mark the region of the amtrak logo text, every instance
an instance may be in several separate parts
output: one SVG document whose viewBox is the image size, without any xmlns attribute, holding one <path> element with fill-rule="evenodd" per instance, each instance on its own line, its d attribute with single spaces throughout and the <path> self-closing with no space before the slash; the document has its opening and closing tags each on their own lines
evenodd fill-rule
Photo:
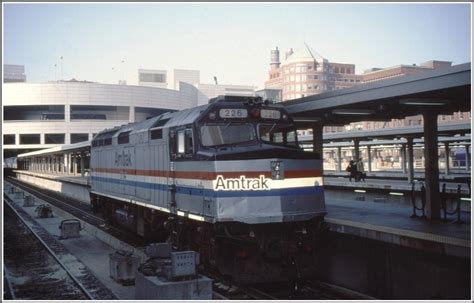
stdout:
<svg viewBox="0 0 474 303">
<path fill-rule="evenodd" d="M 259 178 L 246 178 L 245 176 L 241 176 L 238 178 L 231 178 L 225 179 L 222 175 L 218 175 L 215 183 L 214 190 L 271 190 L 267 184 L 270 179 L 266 179 L 264 175 L 260 175 Z"/>
<path fill-rule="evenodd" d="M 131 154 L 126 154 L 126 153 L 122 151 L 122 153 L 115 152 L 115 166 L 130 166 L 132 165 Z"/>
</svg>

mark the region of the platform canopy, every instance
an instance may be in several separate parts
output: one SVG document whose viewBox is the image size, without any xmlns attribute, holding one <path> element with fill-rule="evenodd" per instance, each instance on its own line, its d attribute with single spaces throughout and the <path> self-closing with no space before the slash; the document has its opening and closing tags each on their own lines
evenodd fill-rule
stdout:
<svg viewBox="0 0 474 303">
<path fill-rule="evenodd" d="M 424 113 L 429 110 L 439 114 L 451 114 L 457 111 L 470 111 L 471 81 L 471 63 L 466 63 L 445 68 L 425 72 L 421 74 L 394 78 L 355 86 L 351 88 L 339 90 L 282 102 L 288 112 L 294 116 L 296 121 L 312 123 L 321 121 L 325 125 L 345 125 L 352 122 L 363 121 L 388 121 L 392 119 L 399 119 Z"/>
</svg>

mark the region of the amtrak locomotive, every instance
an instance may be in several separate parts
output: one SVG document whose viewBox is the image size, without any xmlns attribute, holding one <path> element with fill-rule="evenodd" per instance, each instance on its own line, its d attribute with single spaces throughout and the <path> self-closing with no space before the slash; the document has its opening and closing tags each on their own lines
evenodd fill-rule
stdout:
<svg viewBox="0 0 474 303">
<path fill-rule="evenodd" d="M 281 106 L 268 104 L 259 98 L 227 97 L 217 98 L 207 105 L 172 113 L 167 113 L 147 120 L 102 131 L 93 138 L 91 150 L 91 200 L 94 209 L 99 211 L 114 224 L 123 225 L 144 237 L 158 241 L 171 240 L 174 246 L 184 249 L 193 249 L 200 252 L 201 261 L 238 281 L 250 283 L 288 280 L 313 274 L 314 259 L 324 227 L 325 206 L 322 179 L 322 160 L 319 154 L 302 150 L 298 144 L 297 132 L 293 120 Z"/>
</svg>

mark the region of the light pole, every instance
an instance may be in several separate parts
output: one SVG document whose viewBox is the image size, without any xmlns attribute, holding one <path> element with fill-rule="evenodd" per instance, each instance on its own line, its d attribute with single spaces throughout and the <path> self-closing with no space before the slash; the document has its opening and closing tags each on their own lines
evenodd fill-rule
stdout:
<svg viewBox="0 0 474 303">
<path fill-rule="evenodd" d="M 65 80 L 63 78 L 63 56 L 60 56 L 60 68 L 61 76 L 61 80 Z"/>
<path fill-rule="evenodd" d="M 115 67 L 111 67 L 113 77 L 115 77 L 116 76 Z M 115 84 L 115 81 L 112 81 L 112 84 Z"/>
<path fill-rule="evenodd" d="M 123 71 L 123 82 L 121 83 L 126 84 L 126 74 L 124 65 L 125 61 L 123 58 L 121 61 L 121 67 Z"/>
</svg>

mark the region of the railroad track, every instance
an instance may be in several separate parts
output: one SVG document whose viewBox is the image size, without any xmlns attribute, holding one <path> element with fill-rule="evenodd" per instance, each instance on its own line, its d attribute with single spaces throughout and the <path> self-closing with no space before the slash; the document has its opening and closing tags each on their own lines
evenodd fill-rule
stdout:
<svg viewBox="0 0 474 303">
<path fill-rule="evenodd" d="M 66 248 L 43 228 L 35 222 L 33 218 L 7 196 L 4 194 L 5 216 L 4 226 L 5 230 L 4 238 L 5 248 L 5 277 L 9 280 L 10 296 L 14 299 L 56 299 L 65 300 L 80 299 L 84 300 L 111 299 L 116 299 L 115 295 L 98 280 L 87 267 L 70 269 L 71 264 L 75 264 Z M 64 265 L 66 260 L 70 266 Z"/>
<path fill-rule="evenodd" d="M 376 300 L 376 298 L 371 296 L 354 291 L 343 287 L 328 283 L 320 281 L 306 281 L 305 284 L 308 289 L 317 290 L 325 299 L 344 300 Z"/>
<path fill-rule="evenodd" d="M 355 300 L 360 299 L 375 299 L 373 298 L 342 287 L 319 281 L 302 281 L 297 284 L 289 283 L 277 285 L 260 285 L 254 286 L 236 285 L 222 277 L 219 274 L 206 271 L 201 273 L 207 276 L 214 280 L 214 298 L 224 300 L 228 299 L 233 300 L 278 300 L 299 299 L 303 300 L 316 299 L 351 299 Z M 89 205 L 82 202 L 72 200 L 68 198 L 68 202 L 63 201 L 64 197 L 47 190 L 39 189 L 12 178 L 8 178 L 9 182 L 31 194 L 35 195 L 43 200 L 60 208 L 76 217 L 104 230 L 124 242 L 136 248 L 141 248 L 147 244 L 144 240 L 135 235 L 111 226 L 107 226 L 105 221 L 101 218 L 89 212 Z M 71 202 L 76 205 L 70 205 Z"/>
<path fill-rule="evenodd" d="M 14 185 L 31 194 L 33 194 L 39 198 L 60 208 L 72 214 L 79 219 L 83 220 L 95 225 L 105 224 L 105 220 L 91 213 L 89 209 L 90 205 L 86 203 L 73 199 L 69 198 L 68 202 L 63 201 L 64 198 L 59 195 L 55 195 L 52 191 L 41 189 L 38 188 L 10 177 L 7 177 L 6 180 L 10 183 Z"/>
<path fill-rule="evenodd" d="M 265 284 L 252 286 L 242 285 L 236 285 L 224 279 L 217 274 L 202 273 L 214 279 L 213 287 L 215 299 L 230 300 L 375 300 L 376 298 L 336 285 L 320 281 L 305 280 L 307 281 L 281 283 Z"/>
<path fill-rule="evenodd" d="M 91 212 L 89 204 L 73 199 L 64 197 L 54 192 L 47 190 L 38 188 L 10 177 L 5 179 L 10 183 L 35 196 L 46 202 L 55 206 L 70 214 L 76 218 L 103 230 L 122 241 L 135 247 L 145 247 L 148 243 L 144 240 L 131 232 L 109 225 L 103 218 L 96 215 Z M 67 202 L 63 201 L 67 198 Z"/>
<path fill-rule="evenodd" d="M 208 271 L 201 273 L 207 276 L 213 280 L 213 294 L 214 299 L 225 300 L 276 300 L 277 298 L 268 293 L 260 290 L 254 287 L 249 286 L 237 285 L 229 281 L 228 281 L 217 273 Z"/>
</svg>

